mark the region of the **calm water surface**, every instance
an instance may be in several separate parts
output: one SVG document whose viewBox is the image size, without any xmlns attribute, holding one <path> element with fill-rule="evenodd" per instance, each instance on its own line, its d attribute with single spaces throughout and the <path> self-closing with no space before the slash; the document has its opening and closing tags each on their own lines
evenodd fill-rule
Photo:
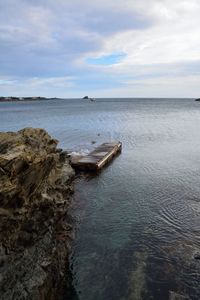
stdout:
<svg viewBox="0 0 200 300">
<path fill-rule="evenodd" d="M 29 126 L 45 128 L 51 135 L 60 140 L 60 147 L 79 152 L 87 152 L 93 148 L 91 141 L 96 141 L 96 146 L 104 141 L 119 140 L 123 142 L 123 152 L 114 161 L 97 176 L 81 177 L 77 179 L 75 197 L 72 212 L 77 222 L 77 237 L 73 244 L 73 255 L 71 261 L 75 287 L 77 295 L 73 299 L 86 300 L 130 300 L 148 299 L 162 300 L 169 299 L 171 292 L 177 293 L 195 300 L 200 300 L 200 260 L 195 260 L 193 256 L 200 248 L 200 103 L 185 99 L 97 99 L 96 103 L 79 100 L 67 100 L 38 102 L 8 103 L 0 103 L 0 131 L 7 131 L 17 130 Z"/>
</svg>

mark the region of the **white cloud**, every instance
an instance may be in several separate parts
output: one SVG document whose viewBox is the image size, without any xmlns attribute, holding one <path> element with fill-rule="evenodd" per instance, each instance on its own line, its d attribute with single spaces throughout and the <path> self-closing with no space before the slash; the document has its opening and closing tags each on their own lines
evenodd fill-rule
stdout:
<svg viewBox="0 0 200 300">
<path fill-rule="evenodd" d="M 198 76 L 186 76 L 164 77 L 150 78 L 139 80 L 135 80 L 125 81 L 123 86 L 101 90 L 96 90 L 96 95 L 101 95 L 101 97 L 138 97 L 155 98 L 153 97 L 162 98 L 199 98 L 199 89 L 200 75 Z"/>
<path fill-rule="evenodd" d="M 75 86 L 75 77 L 70 77 L 66 76 L 64 77 L 54 77 L 40 78 L 34 77 L 29 79 L 21 78 L 0 79 L 1 92 L 5 92 L 5 95 L 8 96 L 15 94 L 17 96 L 22 96 L 26 95 L 28 96 L 39 95 L 51 97 L 53 92 L 54 97 L 54 92 L 59 93 L 64 97 L 66 97 L 67 91 L 73 89 Z M 9 90 L 6 89 L 9 87 Z"/>
<path fill-rule="evenodd" d="M 126 95 L 130 93 L 128 82 L 136 80 L 144 83 L 140 93 L 147 94 L 147 80 L 153 80 L 159 84 L 160 77 L 168 80 L 173 77 L 177 79 L 188 78 L 189 85 L 183 87 L 191 93 L 198 88 L 200 57 L 200 0 L 194 0 L 123 0 L 103 0 L 85 1 L 77 0 L 72 1 L 60 0 L 56 1 L 50 0 L 32 1 L 10 0 L 0 4 L 0 41 L 1 45 L 0 52 L 1 76 L 22 77 L 21 82 L 29 81 L 30 87 L 37 86 L 39 92 L 45 90 L 45 85 L 53 85 L 58 93 L 57 85 L 63 85 L 64 89 L 66 77 L 69 85 L 73 88 L 70 77 L 77 76 L 81 84 L 81 75 L 83 80 L 81 85 L 86 84 L 90 89 L 94 84 L 95 72 L 98 73 L 100 87 L 105 79 L 112 78 L 113 86 L 109 91 L 117 92 L 120 85 Z M 92 57 L 110 56 L 114 53 L 127 53 L 125 57 L 118 63 L 108 66 L 91 66 L 86 63 Z M 151 97 L 154 91 L 156 84 L 151 84 Z M 166 85 L 162 84 L 164 94 Z M 168 88 L 174 92 L 171 84 Z M 19 85 L 15 85 L 16 92 Z M 103 92 L 109 90 L 107 86 Z M 182 94 L 183 88 L 178 91 Z M 84 81 L 87 76 L 88 82 Z M 138 84 L 138 94 L 140 92 Z"/>
<path fill-rule="evenodd" d="M 138 64 L 149 65 L 164 63 L 172 63 L 177 62 L 192 61 L 200 59 L 200 41 L 199 37 L 200 33 L 200 20 L 199 16 L 200 10 L 200 2 L 192 0 L 189 3 L 185 1 L 155 1 L 149 0 L 151 1 L 140 1 L 140 12 L 144 15 L 151 15 L 153 22 L 151 26 L 140 31 L 136 30 L 130 30 L 126 32 L 118 33 L 105 41 L 105 46 L 106 52 L 111 52 L 120 50 L 127 53 L 127 58 L 123 61 L 119 67 L 122 69 L 128 65 L 131 67 Z M 137 4 L 136 7 L 138 9 Z"/>
</svg>

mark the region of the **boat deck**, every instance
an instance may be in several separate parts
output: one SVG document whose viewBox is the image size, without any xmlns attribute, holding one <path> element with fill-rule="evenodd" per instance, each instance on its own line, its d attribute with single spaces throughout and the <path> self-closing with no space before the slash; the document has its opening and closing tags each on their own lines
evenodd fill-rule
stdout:
<svg viewBox="0 0 200 300">
<path fill-rule="evenodd" d="M 108 142 L 102 144 L 86 156 L 81 158 L 77 161 L 73 163 L 73 167 L 76 169 L 84 170 L 89 171 L 97 171 L 99 170 L 115 156 L 117 155 L 117 153 L 121 152 L 122 147 L 122 143 L 120 142 Z"/>
</svg>

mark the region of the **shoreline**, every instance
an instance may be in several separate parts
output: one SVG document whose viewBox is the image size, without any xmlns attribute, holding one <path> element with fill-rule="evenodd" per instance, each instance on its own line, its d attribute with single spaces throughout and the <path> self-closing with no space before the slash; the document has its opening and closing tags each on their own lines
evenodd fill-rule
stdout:
<svg viewBox="0 0 200 300">
<path fill-rule="evenodd" d="M 58 141 L 51 138 L 45 130 L 41 129 L 26 128 L 17 132 L 0 132 L 0 213 L 1 217 L 0 232 L 0 262 L 1 274 L 0 289 L 1 299 L 9 300 L 18 298 L 29 299 L 47 300 L 62 299 L 72 292 L 72 281 L 69 263 L 69 258 L 71 250 L 71 242 L 74 238 L 74 222 L 69 212 L 69 207 L 71 203 L 74 190 L 73 183 L 75 177 L 75 173 L 70 164 L 67 152 L 57 148 Z"/>
<path fill-rule="evenodd" d="M 56 100 L 60 99 L 56 97 L 51 98 L 43 97 L 38 96 L 40 97 L 0 97 L 0 102 L 18 102 L 33 101 L 39 101 L 43 100 L 41 101 L 50 100 Z"/>
</svg>

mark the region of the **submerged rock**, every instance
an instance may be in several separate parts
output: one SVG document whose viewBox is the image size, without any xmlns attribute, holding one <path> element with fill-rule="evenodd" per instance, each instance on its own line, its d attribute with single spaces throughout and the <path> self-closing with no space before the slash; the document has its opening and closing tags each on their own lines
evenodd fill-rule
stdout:
<svg viewBox="0 0 200 300">
<path fill-rule="evenodd" d="M 57 141 L 51 138 L 46 131 L 41 129 L 26 128 L 17 132 L 0 132 L 0 216 L 1 220 L 0 225 L 0 299 L 62 299 L 63 294 L 70 286 L 70 278 L 68 258 L 70 251 L 70 241 L 73 237 L 72 222 L 68 209 L 73 191 L 72 180 L 74 176 L 74 172 L 69 163 L 68 155 L 57 148 Z"/>
<path fill-rule="evenodd" d="M 190 298 L 186 295 L 182 295 L 172 291 L 170 291 L 169 294 L 169 300 L 190 300 Z"/>
<path fill-rule="evenodd" d="M 131 300 L 132 299 L 143 299 L 143 296 L 145 299 L 146 289 L 146 274 L 147 260 L 148 256 L 146 252 L 142 251 L 141 252 L 137 251 L 135 251 L 134 254 L 134 261 L 135 267 L 131 274 L 129 285 L 129 291 Z"/>
<path fill-rule="evenodd" d="M 200 260 L 200 252 L 196 252 L 194 255 L 194 259 L 199 260 Z"/>
</svg>

